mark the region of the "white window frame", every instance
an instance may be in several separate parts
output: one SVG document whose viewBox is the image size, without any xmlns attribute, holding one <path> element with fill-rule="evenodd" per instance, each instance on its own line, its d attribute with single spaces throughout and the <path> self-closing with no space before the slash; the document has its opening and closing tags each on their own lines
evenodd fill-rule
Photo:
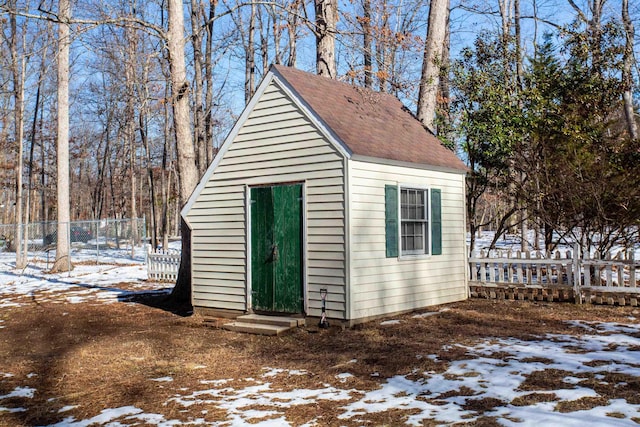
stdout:
<svg viewBox="0 0 640 427">
<path fill-rule="evenodd" d="M 398 194 L 398 235 L 399 257 L 411 258 L 423 256 L 429 256 L 431 253 L 430 247 L 431 243 L 431 215 L 430 188 L 424 186 L 408 184 L 400 184 Z M 422 221 L 403 217 L 402 200 L 403 191 L 421 191 L 424 195 L 424 207 L 425 217 Z M 412 250 L 405 250 L 403 242 L 403 225 L 406 223 L 422 223 L 424 230 L 424 249 Z"/>
</svg>

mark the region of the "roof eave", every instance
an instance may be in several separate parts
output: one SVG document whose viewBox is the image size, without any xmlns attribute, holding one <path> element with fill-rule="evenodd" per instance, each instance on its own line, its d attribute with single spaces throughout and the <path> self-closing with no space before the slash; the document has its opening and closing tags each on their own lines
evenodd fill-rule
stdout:
<svg viewBox="0 0 640 427">
<path fill-rule="evenodd" d="M 428 170 L 466 175 L 468 171 L 468 168 L 462 164 L 461 168 L 421 163 L 407 162 L 398 160 L 353 154 L 351 160 L 384 165 L 403 167 L 418 169 Z"/>
</svg>

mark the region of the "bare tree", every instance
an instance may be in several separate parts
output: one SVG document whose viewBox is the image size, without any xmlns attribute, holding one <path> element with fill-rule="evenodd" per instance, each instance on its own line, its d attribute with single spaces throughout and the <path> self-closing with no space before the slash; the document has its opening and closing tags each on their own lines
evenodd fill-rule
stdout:
<svg viewBox="0 0 640 427">
<path fill-rule="evenodd" d="M 391 79 L 392 68 L 392 51 L 393 41 L 388 38 L 394 34 L 390 27 L 390 20 L 391 14 L 389 10 L 392 5 L 384 1 L 379 6 L 379 19 L 375 28 L 376 35 L 375 52 L 372 52 L 376 60 L 378 83 L 378 90 L 381 92 L 388 92 L 387 82 Z"/>
<path fill-rule="evenodd" d="M 521 93 L 524 87 L 524 68 L 522 51 L 521 28 L 521 19 L 520 0 L 515 0 L 514 5 L 515 52 L 516 58 L 516 92 Z M 529 216 L 528 212 L 524 207 L 525 201 L 519 201 L 521 206 L 520 215 L 521 251 L 529 251 Z M 520 173 L 518 177 L 520 184 L 529 179 L 525 173 Z M 523 108 L 521 97 L 518 96 L 520 110 Z M 533 247 L 538 247 L 540 242 L 536 241 Z"/>
<path fill-rule="evenodd" d="M 125 68 L 125 84 L 127 95 L 126 100 L 124 120 L 125 120 L 124 133 L 125 139 L 127 143 L 129 154 L 130 201 L 130 224 L 132 235 L 131 256 L 134 257 L 134 244 L 138 243 L 137 228 L 137 221 L 138 213 L 136 199 L 137 190 L 136 161 L 136 125 L 135 120 L 136 100 L 134 95 L 136 91 L 138 71 L 136 66 L 138 57 L 138 38 L 135 29 L 128 25 L 125 29 L 125 43 L 126 43 L 124 56 Z M 135 7 L 132 3 L 128 12 L 131 16 L 135 16 Z"/>
<path fill-rule="evenodd" d="M 623 58 L 623 66 L 622 75 L 624 110 L 629 134 L 631 139 L 635 140 L 639 139 L 638 126 L 635 118 L 633 100 L 633 85 L 632 68 L 634 61 L 634 26 L 629 14 L 629 4 L 628 0 L 622 0 L 622 15 L 626 38 L 625 43 L 625 48 Z"/>
<path fill-rule="evenodd" d="M 70 0 L 59 0 L 58 4 L 59 8 L 58 15 L 59 22 L 58 27 L 57 99 L 57 222 L 56 260 L 51 271 L 59 272 L 68 270 L 70 265 L 69 252 L 70 201 L 69 196 L 69 67 L 70 37 L 70 28 L 69 23 L 71 16 Z"/>
<path fill-rule="evenodd" d="M 217 0 L 210 0 L 208 16 L 204 27 L 206 31 L 205 59 L 204 64 L 204 78 L 206 86 L 205 100 L 204 125 L 206 156 L 206 164 L 209 165 L 213 157 L 213 72 L 212 68 L 214 19 L 215 17 Z"/>
<path fill-rule="evenodd" d="M 254 43 L 256 22 L 256 12 L 257 6 L 255 2 L 251 2 L 251 5 L 248 30 L 245 46 L 245 104 L 247 104 L 255 92 L 255 47 Z"/>
<path fill-rule="evenodd" d="M 418 100 L 417 116 L 423 125 L 435 133 L 435 115 L 437 104 L 437 95 L 439 83 L 440 68 L 442 63 L 442 56 L 449 11 L 449 0 L 431 0 L 429 12 L 427 35 L 425 44 Z"/>
<path fill-rule="evenodd" d="M 297 57 L 297 48 L 299 15 L 299 11 L 302 0 L 293 0 L 287 8 L 288 13 L 287 16 L 288 45 L 289 55 L 287 62 L 287 66 L 293 67 L 296 65 Z"/>
<path fill-rule="evenodd" d="M 171 94 L 173 110 L 173 120 L 180 193 L 179 192 L 180 206 L 184 205 L 197 185 L 198 179 L 194 149 L 191 134 L 191 123 L 189 111 L 189 85 L 186 74 L 184 32 L 184 18 L 181 0 L 168 0 L 168 21 L 167 46 L 169 58 L 171 85 Z M 189 302 L 191 295 L 191 251 L 190 230 L 187 224 L 182 220 L 181 230 L 182 240 L 181 262 L 177 281 L 171 295 L 179 302 Z"/>
<path fill-rule="evenodd" d="M 24 111 L 24 85 L 26 62 L 26 57 L 24 52 L 26 32 L 26 28 L 23 28 L 21 37 L 18 32 L 17 22 L 15 14 L 10 14 L 10 39 L 11 71 L 13 83 L 13 90 L 14 104 L 13 108 L 14 134 L 15 142 L 17 146 L 17 160 L 15 164 L 16 188 L 16 231 L 15 235 L 16 253 L 16 268 L 24 268 L 26 265 L 26 258 L 23 252 L 23 217 L 23 182 L 22 178 L 23 168 Z M 22 46 L 22 55 L 20 56 L 18 52 L 18 45 L 20 37 L 23 41 Z M 10 7 L 16 10 L 16 2 L 12 1 Z"/>
<path fill-rule="evenodd" d="M 363 55 L 364 77 L 364 86 L 371 89 L 373 84 L 372 67 L 372 45 L 371 22 L 372 19 L 371 14 L 371 0 L 363 0 L 363 16 L 361 20 L 361 23 L 363 35 Z"/>
<path fill-rule="evenodd" d="M 202 98 L 203 92 L 202 88 L 203 84 L 203 65 L 202 42 L 202 21 L 203 9 L 201 3 L 195 0 L 190 0 L 190 7 L 191 37 L 193 53 L 194 87 L 194 106 L 193 111 L 194 133 L 194 138 L 196 154 L 196 162 L 200 176 L 204 173 L 208 165 L 207 158 L 207 150 L 206 145 L 210 142 L 206 140 L 204 117 L 204 107 Z M 210 57 L 206 59 L 210 61 Z"/>
<path fill-rule="evenodd" d="M 244 100 L 246 105 L 249 101 L 255 92 L 255 38 L 257 6 L 256 2 L 251 2 L 250 7 L 250 11 L 248 23 L 245 31 L 245 22 L 243 18 L 243 8 L 237 8 L 231 15 L 236 30 L 244 51 L 244 68 L 245 72 L 244 85 Z"/>
<path fill-rule="evenodd" d="M 317 74 L 326 77 L 335 79 L 337 76 L 337 70 L 335 54 L 335 43 L 337 16 L 338 9 L 336 0 L 315 0 L 315 17 L 316 49 L 316 66 Z"/>
<path fill-rule="evenodd" d="M 27 207 L 25 215 L 25 224 L 29 224 L 31 217 L 36 217 L 35 177 L 34 175 L 35 161 L 34 161 L 36 141 L 38 133 L 37 125 L 38 121 L 38 116 L 40 109 L 42 88 L 47 68 L 47 64 L 50 33 L 47 28 L 45 40 L 40 62 L 40 68 L 38 76 L 34 111 L 32 121 L 29 152 L 28 173 L 27 201 L 25 205 Z M 26 261 L 27 256 L 29 236 L 29 226 L 25 227 L 24 239 L 25 243 L 23 250 L 23 256 Z M 44 194 L 40 199 L 41 212 L 43 212 L 45 205 Z M 34 214 L 30 215 L 31 204 L 33 202 L 33 210 Z M 44 141 L 40 132 L 41 139 L 40 143 L 44 147 Z M 44 222 L 44 214 L 40 220 Z M 42 237 L 44 238 L 45 234 L 43 229 Z"/>
</svg>

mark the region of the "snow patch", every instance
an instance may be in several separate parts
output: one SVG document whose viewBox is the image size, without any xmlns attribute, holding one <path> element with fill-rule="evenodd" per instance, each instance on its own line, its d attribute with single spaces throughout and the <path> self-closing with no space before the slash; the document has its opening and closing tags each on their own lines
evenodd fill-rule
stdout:
<svg viewBox="0 0 640 427">
<path fill-rule="evenodd" d="M 173 380 L 173 378 L 169 376 L 164 376 L 166 377 L 162 377 L 151 379 L 151 381 L 160 382 L 172 382 Z"/>
<path fill-rule="evenodd" d="M 13 391 L 5 395 L 0 395 L 0 400 L 4 399 L 13 398 L 33 398 L 36 391 L 36 389 L 29 387 L 16 387 Z"/>
</svg>

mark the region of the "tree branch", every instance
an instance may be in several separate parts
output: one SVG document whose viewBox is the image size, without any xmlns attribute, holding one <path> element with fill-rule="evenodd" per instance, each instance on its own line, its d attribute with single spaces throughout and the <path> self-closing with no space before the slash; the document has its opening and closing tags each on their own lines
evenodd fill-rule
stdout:
<svg viewBox="0 0 640 427">
<path fill-rule="evenodd" d="M 40 10 L 42 14 L 37 14 L 12 10 L 5 6 L 0 6 L 0 13 L 18 16 L 30 19 L 46 21 L 59 24 L 62 23 L 70 25 L 88 25 L 92 26 L 107 25 L 113 25 L 126 26 L 126 24 L 133 24 L 150 30 L 162 39 L 166 39 L 166 31 L 161 27 L 133 16 L 121 16 L 99 20 L 75 19 L 77 18 L 66 19 L 62 19 L 56 14 L 46 11 Z"/>
<path fill-rule="evenodd" d="M 578 14 L 579 16 L 585 23 L 589 21 L 586 16 L 582 11 L 576 4 L 574 1 L 575 0 L 567 0 L 568 2 L 572 7 Z"/>
</svg>

